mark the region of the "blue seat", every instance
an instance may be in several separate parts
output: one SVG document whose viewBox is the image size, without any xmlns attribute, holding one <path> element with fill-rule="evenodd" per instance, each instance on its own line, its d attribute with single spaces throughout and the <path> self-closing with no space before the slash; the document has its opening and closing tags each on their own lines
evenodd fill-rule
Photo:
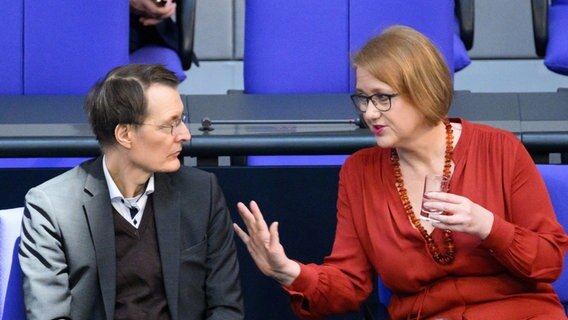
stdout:
<svg viewBox="0 0 568 320">
<path fill-rule="evenodd" d="M 23 207 L 19 208 L 0 210 L 0 319 L 5 320 L 25 320 L 25 314 L 22 286 L 22 276 L 17 254 L 20 235 L 22 215 L 23 215 Z"/>
<path fill-rule="evenodd" d="M 536 53 L 538 57 L 544 58 L 543 63 L 548 69 L 556 73 L 564 75 L 568 75 L 568 0 L 532 0 L 533 29 Z"/>
<path fill-rule="evenodd" d="M 559 223 L 563 226 L 565 231 L 568 232 L 568 165 L 537 165 L 545 181 Z M 560 277 L 553 284 L 554 287 L 568 315 L 568 254 L 566 254 L 564 262 L 564 268 Z"/>
<path fill-rule="evenodd" d="M 102 78 L 111 68 L 128 63 L 128 36 L 129 6 L 127 2 L 95 1 L 59 1 L 25 0 L 24 5 L 24 25 L 23 48 L 24 70 L 23 74 L 24 84 L 23 95 L 84 95 L 98 79 Z"/>
<path fill-rule="evenodd" d="M 16 0 L 3 7 L 4 17 L 0 23 L 3 31 L 2 54 L 0 61 L 0 73 L 3 77 L 0 81 L 0 95 L 85 95 L 95 82 L 103 77 L 114 67 L 132 62 L 141 63 L 162 63 L 176 73 L 182 81 L 185 77 L 184 70 L 188 70 L 194 60 L 193 49 L 193 42 L 195 15 L 195 0 L 178 0 L 176 16 L 177 51 L 165 47 L 145 48 L 129 57 L 129 2 L 93 1 L 74 1 L 70 2 L 33 0 Z"/>
<path fill-rule="evenodd" d="M 455 9 L 454 0 L 437 0 L 433 1 L 411 0 L 402 1 L 396 0 L 360 0 L 358 1 L 350 1 L 349 19 L 350 23 L 350 53 L 355 53 L 371 38 L 390 26 L 397 24 L 405 25 L 414 28 L 430 38 L 444 57 L 451 71 L 454 71 L 454 51 L 463 48 L 463 44 L 454 46 L 454 41 L 460 41 L 458 37 L 454 37 L 456 33 Z M 351 88 L 355 86 L 354 77 L 352 73 L 351 78 Z M 428 20 L 423 18 L 426 17 L 436 17 Z"/>
<path fill-rule="evenodd" d="M 350 68 L 348 52 L 349 38 L 349 0 L 330 1 L 326 0 L 295 0 L 281 1 L 247 0 L 245 10 L 244 80 L 245 93 L 328 93 L 347 92 L 351 90 L 348 79 Z"/>
<path fill-rule="evenodd" d="M 537 165 L 546 185 L 559 223 L 563 226 L 565 231 L 568 232 L 568 200 L 566 197 L 568 194 L 568 165 Z M 565 257 L 562 275 L 552 284 L 559 297 L 568 316 L 568 253 Z M 391 297 L 391 292 L 382 282 L 379 277 L 377 284 L 379 303 L 385 306 L 389 304 Z M 386 319 L 386 315 L 379 314 L 371 319 Z"/>
<path fill-rule="evenodd" d="M 13 1 L 9 2 L 5 2 L 2 8 L 2 13 L 3 17 L 0 21 L 0 29 L 3 30 L 2 39 L 2 49 L 0 55 L 0 90 L 0 95 L 21 95 L 23 92 L 23 81 L 22 77 L 23 71 L 23 54 L 22 49 L 23 43 L 23 1 Z"/>
<path fill-rule="evenodd" d="M 245 93 L 267 94 L 274 93 L 348 93 L 354 90 L 354 81 L 350 58 L 371 37 L 378 34 L 387 27 L 394 24 L 403 24 L 413 27 L 429 36 L 442 52 L 452 71 L 462 69 L 470 62 L 466 50 L 472 47 L 473 29 L 473 1 L 455 0 L 460 4 L 456 6 L 454 0 L 438 0 L 432 1 L 410 0 L 406 1 L 392 0 L 327 1 L 323 0 L 305 1 L 300 0 L 282 1 L 247 0 L 245 15 L 244 89 Z M 469 40 L 464 44 L 461 39 L 462 34 Z M 424 20 L 424 16 L 436 17 Z"/>
<path fill-rule="evenodd" d="M 129 57 L 129 63 L 134 64 L 143 64 L 147 63 L 156 64 L 161 64 L 171 71 L 175 73 L 179 80 L 182 81 L 186 79 L 186 76 L 177 52 L 172 49 L 165 47 L 154 45 L 147 45 L 131 53 Z"/>
</svg>

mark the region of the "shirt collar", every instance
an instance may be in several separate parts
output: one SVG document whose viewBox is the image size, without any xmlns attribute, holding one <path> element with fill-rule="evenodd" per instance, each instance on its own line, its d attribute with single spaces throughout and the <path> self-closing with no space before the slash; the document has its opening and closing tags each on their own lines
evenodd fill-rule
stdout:
<svg viewBox="0 0 568 320">
<path fill-rule="evenodd" d="M 110 174 L 110 173 L 106 164 L 106 156 L 103 156 L 103 169 L 106 182 L 108 187 L 110 198 L 111 200 L 120 199 L 126 199 L 122 194 L 116 185 Z M 148 180 L 144 194 L 148 195 L 154 192 L 154 174 L 152 174 Z"/>
</svg>

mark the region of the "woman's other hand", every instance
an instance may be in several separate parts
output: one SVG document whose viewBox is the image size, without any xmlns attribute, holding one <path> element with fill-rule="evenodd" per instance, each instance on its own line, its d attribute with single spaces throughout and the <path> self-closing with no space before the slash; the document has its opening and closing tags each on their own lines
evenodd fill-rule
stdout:
<svg viewBox="0 0 568 320">
<path fill-rule="evenodd" d="M 274 222 L 268 227 L 258 206 L 255 201 L 251 201 L 250 205 L 250 209 L 244 204 L 240 202 L 237 205 L 240 215 L 246 226 L 248 233 L 243 230 L 235 223 L 233 226 L 235 231 L 245 244 L 251 256 L 262 273 L 276 280 L 282 285 L 289 285 L 296 279 L 300 272 L 300 267 L 298 263 L 288 258 L 285 253 L 284 249 L 279 240 L 278 227 L 278 222 Z"/>
</svg>

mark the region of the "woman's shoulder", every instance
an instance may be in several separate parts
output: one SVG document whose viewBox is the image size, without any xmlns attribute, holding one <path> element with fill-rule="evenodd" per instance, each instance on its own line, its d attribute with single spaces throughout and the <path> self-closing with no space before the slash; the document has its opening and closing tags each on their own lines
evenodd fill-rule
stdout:
<svg viewBox="0 0 568 320">
<path fill-rule="evenodd" d="M 494 144 L 494 143 L 509 144 L 515 146 L 520 145 L 521 143 L 520 139 L 513 133 L 509 131 L 499 128 L 494 127 L 486 124 L 476 123 L 461 119 L 462 129 L 462 134 L 472 139 L 472 142 Z"/>
<path fill-rule="evenodd" d="M 390 149 L 386 149 L 376 146 L 361 149 L 357 151 L 348 157 L 344 163 L 342 169 L 343 171 L 350 170 L 355 170 L 360 172 L 365 171 L 362 169 L 367 169 L 381 164 L 384 159 L 390 159 Z"/>
<path fill-rule="evenodd" d="M 368 147 L 358 150 L 352 154 L 352 155 L 347 158 L 346 162 L 358 162 L 375 161 L 382 156 L 388 150 L 377 146 L 372 146 L 374 147 Z"/>
</svg>

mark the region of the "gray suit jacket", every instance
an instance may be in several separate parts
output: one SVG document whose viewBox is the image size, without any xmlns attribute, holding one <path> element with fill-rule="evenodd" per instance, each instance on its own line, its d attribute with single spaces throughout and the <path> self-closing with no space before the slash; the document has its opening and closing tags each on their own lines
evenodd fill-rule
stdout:
<svg viewBox="0 0 568 320">
<path fill-rule="evenodd" d="M 45 319 L 68 318 L 77 320 L 90 319 L 113 319 L 116 293 L 116 270 L 114 232 L 111 204 L 102 166 L 102 156 L 83 164 L 30 190 L 27 195 L 19 252 L 19 258 L 24 276 L 23 281 L 27 319 Z M 239 275 L 239 270 L 230 217 L 223 195 L 214 175 L 194 168 L 183 167 L 175 173 L 156 173 L 153 199 L 156 229 L 166 296 L 172 319 L 244 319 L 244 314 Z"/>
</svg>

